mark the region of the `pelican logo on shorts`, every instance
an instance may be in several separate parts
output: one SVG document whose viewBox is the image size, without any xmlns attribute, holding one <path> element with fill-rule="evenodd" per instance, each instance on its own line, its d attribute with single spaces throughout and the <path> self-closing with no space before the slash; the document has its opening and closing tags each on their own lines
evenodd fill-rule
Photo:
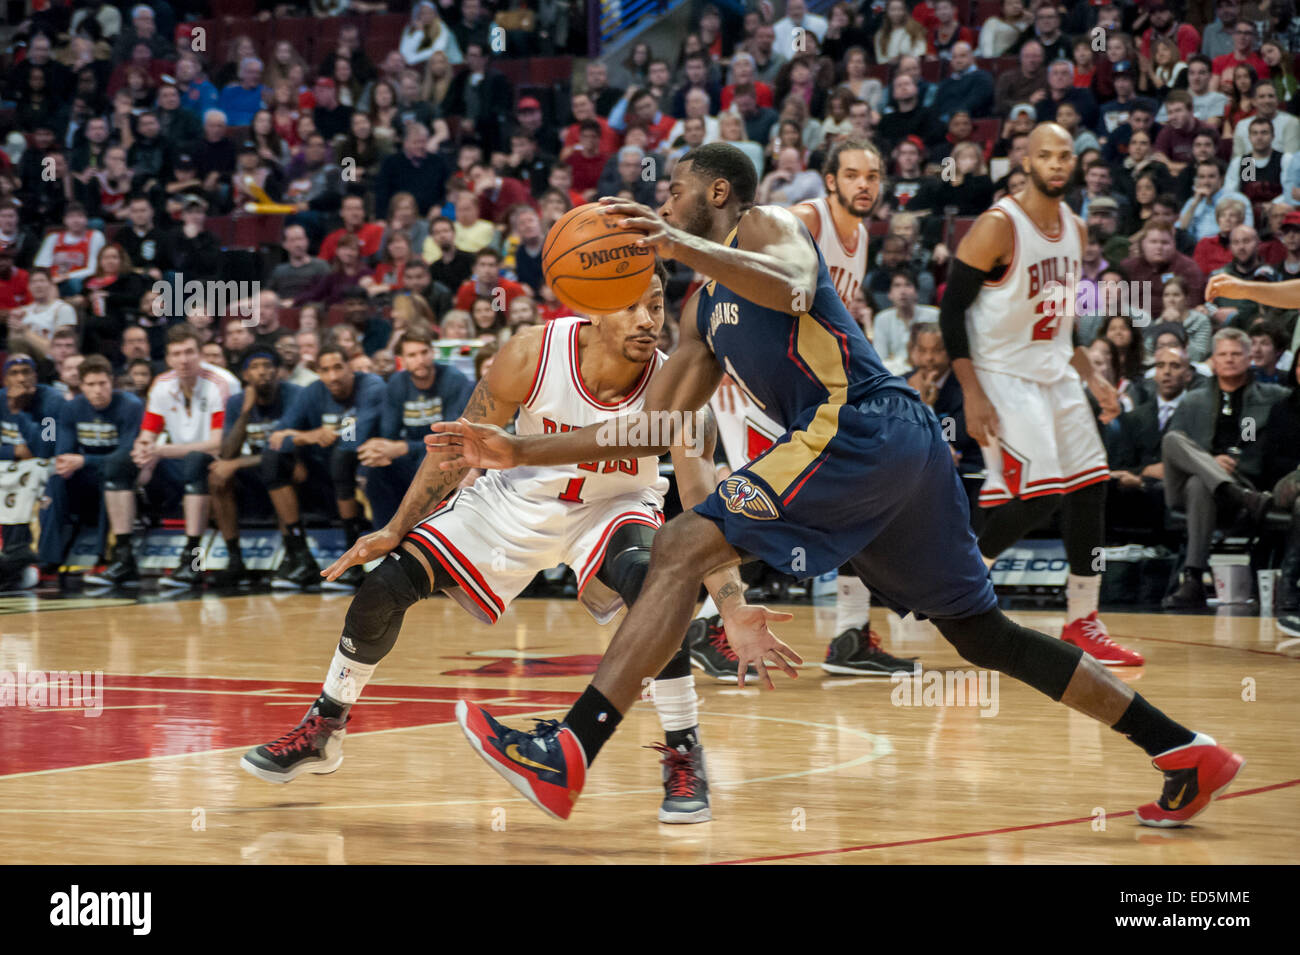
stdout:
<svg viewBox="0 0 1300 955">
<path fill-rule="evenodd" d="M 724 481 L 721 490 L 728 511 L 759 520 L 773 520 L 779 517 L 778 511 L 766 493 L 746 478 L 733 475 Z"/>
</svg>

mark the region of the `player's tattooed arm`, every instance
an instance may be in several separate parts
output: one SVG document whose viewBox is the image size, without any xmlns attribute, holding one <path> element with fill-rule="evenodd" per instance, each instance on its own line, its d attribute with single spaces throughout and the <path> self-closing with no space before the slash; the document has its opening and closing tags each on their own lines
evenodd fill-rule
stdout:
<svg viewBox="0 0 1300 955">
<path fill-rule="evenodd" d="M 684 510 L 689 510 L 705 500 L 717 484 L 716 471 L 713 460 L 717 439 L 717 422 L 708 405 L 689 416 L 686 421 L 682 440 L 670 448 L 679 496 Z"/>
<path fill-rule="evenodd" d="M 463 420 L 503 427 L 513 419 L 520 405 L 527 397 L 541 349 L 544 328 L 528 328 L 512 338 L 494 360 L 488 372 L 477 384 L 462 415 Z M 468 469 L 463 466 L 445 470 L 440 466 L 451 455 L 430 448 L 403 500 L 387 529 L 402 537 L 460 484 Z"/>
</svg>

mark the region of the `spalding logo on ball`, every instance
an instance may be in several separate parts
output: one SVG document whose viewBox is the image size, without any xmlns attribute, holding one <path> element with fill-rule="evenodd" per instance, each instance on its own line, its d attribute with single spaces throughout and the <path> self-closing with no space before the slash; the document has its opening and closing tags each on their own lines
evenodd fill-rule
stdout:
<svg viewBox="0 0 1300 955">
<path fill-rule="evenodd" d="M 561 302 L 580 313 L 603 314 L 621 311 L 637 303 L 648 288 L 655 269 L 655 253 L 651 247 L 637 245 L 644 233 L 618 227 L 619 217 L 604 214 L 600 203 L 589 203 L 571 210 L 553 225 L 544 244 L 542 262 L 546 281 Z"/>
</svg>

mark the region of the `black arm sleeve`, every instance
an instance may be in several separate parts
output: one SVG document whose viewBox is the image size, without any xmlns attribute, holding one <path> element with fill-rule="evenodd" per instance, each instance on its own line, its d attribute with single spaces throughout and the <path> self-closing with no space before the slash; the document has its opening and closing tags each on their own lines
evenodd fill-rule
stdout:
<svg viewBox="0 0 1300 955">
<path fill-rule="evenodd" d="M 940 327 L 950 362 L 960 358 L 970 359 L 970 347 L 966 327 L 966 312 L 974 302 L 990 273 L 978 270 L 959 259 L 953 258 L 949 276 L 940 306 Z"/>
</svg>

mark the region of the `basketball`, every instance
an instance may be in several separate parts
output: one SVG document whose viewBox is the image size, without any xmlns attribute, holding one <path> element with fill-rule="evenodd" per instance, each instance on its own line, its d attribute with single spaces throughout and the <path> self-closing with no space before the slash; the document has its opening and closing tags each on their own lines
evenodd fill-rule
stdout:
<svg viewBox="0 0 1300 955">
<path fill-rule="evenodd" d="M 635 244 L 644 236 L 640 232 L 618 228 L 618 218 L 603 214 L 601 204 L 590 203 L 571 210 L 553 225 L 543 247 L 543 268 L 546 281 L 561 302 L 580 313 L 597 314 L 616 312 L 635 304 L 646 291 L 654 271 L 655 259 L 653 249 Z"/>
</svg>

